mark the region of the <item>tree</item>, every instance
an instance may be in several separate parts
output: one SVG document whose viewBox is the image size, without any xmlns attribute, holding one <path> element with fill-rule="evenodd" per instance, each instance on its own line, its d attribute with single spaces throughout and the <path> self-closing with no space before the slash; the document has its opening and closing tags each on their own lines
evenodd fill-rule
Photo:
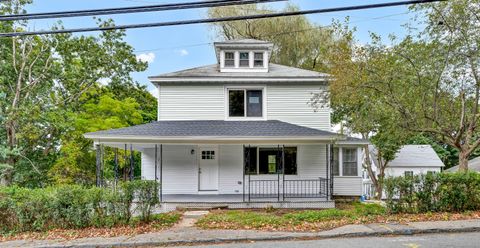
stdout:
<svg viewBox="0 0 480 248">
<path fill-rule="evenodd" d="M 73 130 L 65 135 L 62 139 L 63 144 L 60 150 L 60 156 L 48 172 L 53 181 L 58 184 L 69 184 L 73 183 L 92 184 L 95 180 L 95 154 L 91 140 L 87 140 L 83 136 L 84 133 L 129 126 L 143 123 L 143 113 L 135 99 L 131 98 L 120 100 L 115 99 L 113 93 L 107 92 L 102 94 L 97 98 L 91 96 L 99 94 L 96 89 L 93 89 L 83 95 L 80 100 L 86 98 L 86 103 L 82 105 L 82 109 L 70 114 L 69 123 L 72 123 Z M 97 90 L 102 91 L 102 87 Z"/>
<path fill-rule="evenodd" d="M 72 130 L 65 117 L 82 108 L 83 102 L 79 98 L 93 87 L 102 79 L 108 79 L 114 84 L 127 84 L 134 85 L 130 72 L 146 70 L 147 64 L 137 60 L 132 47 L 122 40 L 125 35 L 124 31 L 106 31 L 95 37 L 75 36 L 68 34 L 49 36 L 35 36 L 16 38 L 0 39 L 0 62 L 0 91 L 5 93 L 5 100 L 0 102 L 0 108 L 5 116 L 1 134 L 5 135 L 7 149 L 18 151 L 18 155 L 9 154 L 5 161 L 11 169 L 3 177 L 5 183 L 10 183 L 20 176 L 25 177 L 15 172 L 40 171 L 47 170 L 56 159 L 58 148 L 63 145 L 60 138 Z M 31 1 L 4 1 L 0 3 L 0 14 L 24 13 L 22 7 Z M 8 32 L 25 30 L 27 23 L 23 22 L 0 22 L 0 32 Z M 112 21 L 103 21 L 98 18 L 98 25 L 105 26 L 112 25 Z M 29 166 L 28 171 L 24 166 Z"/>
<path fill-rule="evenodd" d="M 271 41 L 274 45 L 271 58 L 271 62 L 289 66 L 299 67 L 312 70 L 323 71 L 329 66 L 328 61 L 324 59 L 329 51 L 329 47 L 336 43 L 341 37 L 335 37 L 331 28 L 323 27 L 313 24 L 304 16 L 294 16 L 290 17 L 272 18 L 257 20 L 247 20 L 217 23 L 213 24 L 213 28 L 219 37 L 227 40 L 247 38 Z M 253 4 L 239 7 L 235 6 L 216 8 L 209 9 L 208 14 L 210 18 L 244 15 L 272 13 L 276 11 L 266 8 L 259 8 L 258 5 Z M 288 5 L 283 11 L 294 11 L 299 9 L 292 5 Z"/>
</svg>

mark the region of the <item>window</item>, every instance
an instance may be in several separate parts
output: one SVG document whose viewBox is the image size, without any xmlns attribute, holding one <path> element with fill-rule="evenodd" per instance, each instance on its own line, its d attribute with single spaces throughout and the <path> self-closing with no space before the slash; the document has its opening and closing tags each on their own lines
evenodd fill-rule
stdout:
<svg viewBox="0 0 480 248">
<path fill-rule="evenodd" d="M 239 62 L 239 66 L 242 67 L 247 67 L 251 66 L 249 64 L 249 53 L 247 52 L 240 52 Z"/>
<path fill-rule="evenodd" d="M 413 171 L 405 171 L 404 174 L 405 177 L 413 177 Z"/>
<path fill-rule="evenodd" d="M 339 176 L 339 148 L 337 147 L 335 148 L 333 148 L 333 155 L 332 168 L 332 172 L 334 176 Z"/>
<path fill-rule="evenodd" d="M 342 166 L 343 174 L 343 176 L 358 176 L 357 168 L 358 170 L 357 161 L 357 149 L 355 148 L 343 148 L 342 151 L 343 168 Z"/>
<path fill-rule="evenodd" d="M 262 90 L 228 90 L 229 104 L 229 117 L 263 117 L 263 94 Z"/>
<path fill-rule="evenodd" d="M 224 66 L 227 67 L 234 67 L 235 65 L 235 57 L 233 52 L 225 52 Z"/>
<path fill-rule="evenodd" d="M 254 67 L 264 67 L 264 61 L 263 63 L 264 57 L 263 59 L 264 54 L 262 53 L 254 53 Z"/>
<path fill-rule="evenodd" d="M 215 159 L 215 151 L 202 151 L 202 160 L 211 160 Z"/>
<path fill-rule="evenodd" d="M 276 174 L 282 172 L 281 164 L 282 156 L 281 150 L 278 150 L 278 148 L 265 148 L 251 147 L 245 149 L 246 174 Z M 284 171 L 286 175 L 293 175 L 297 174 L 297 147 L 285 147 L 285 153 L 284 157 L 285 161 L 285 166 Z"/>
</svg>

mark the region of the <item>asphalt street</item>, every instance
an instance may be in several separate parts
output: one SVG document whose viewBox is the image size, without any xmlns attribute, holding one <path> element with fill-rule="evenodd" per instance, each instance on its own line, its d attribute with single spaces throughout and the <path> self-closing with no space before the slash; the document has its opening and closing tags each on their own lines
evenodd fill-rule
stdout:
<svg viewBox="0 0 480 248">
<path fill-rule="evenodd" d="M 241 243 L 214 245 L 194 246 L 187 246 L 190 248 L 195 247 L 234 248 L 291 248 L 295 247 L 304 248 L 332 247 L 347 248 L 355 247 L 364 248 L 373 248 L 377 247 L 388 248 L 406 248 L 423 248 L 432 247 L 436 248 L 465 247 L 480 247 L 480 233 L 476 232 L 470 233 L 450 233 L 434 234 L 407 236 L 375 237 L 353 238 L 323 239 L 325 240 L 295 241 L 262 242 L 250 243 Z"/>
</svg>

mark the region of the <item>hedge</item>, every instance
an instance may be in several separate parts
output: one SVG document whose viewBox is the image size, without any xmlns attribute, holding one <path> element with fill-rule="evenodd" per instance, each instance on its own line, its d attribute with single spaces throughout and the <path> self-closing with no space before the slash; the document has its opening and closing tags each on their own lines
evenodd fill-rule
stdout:
<svg viewBox="0 0 480 248">
<path fill-rule="evenodd" d="M 458 212 L 472 210 L 480 210 L 480 173 L 472 172 L 458 172 L 456 173 L 441 173 L 412 176 L 397 177 L 385 179 L 384 188 L 387 200 L 386 199 L 387 210 L 392 213 L 413 213 L 436 212 Z"/>
<path fill-rule="evenodd" d="M 96 187 L 85 187 L 77 185 L 69 185 L 35 189 L 30 189 L 13 186 L 0 188 L 0 232 L 5 233 L 32 231 L 44 231 L 56 228 L 62 228 L 109 227 L 119 224 L 129 224 L 134 213 L 138 213 L 141 221 L 148 222 L 151 218 L 153 208 L 159 203 L 157 191 L 159 183 L 152 181 L 133 181 L 120 183 L 116 190 Z"/>
</svg>

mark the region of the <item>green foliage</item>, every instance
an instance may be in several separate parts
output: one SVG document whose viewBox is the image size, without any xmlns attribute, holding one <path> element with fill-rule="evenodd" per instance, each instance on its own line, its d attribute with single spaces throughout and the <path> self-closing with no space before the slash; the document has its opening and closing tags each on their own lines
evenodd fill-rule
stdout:
<svg viewBox="0 0 480 248">
<path fill-rule="evenodd" d="M 77 228 L 111 226 L 119 224 L 127 224 L 133 221 L 149 222 L 160 218 L 152 216 L 152 209 L 159 203 L 157 193 L 158 183 L 146 181 L 123 182 L 117 190 L 93 187 L 89 188 L 84 186 L 70 185 L 40 189 L 28 189 L 15 186 L 0 188 L 0 229 L 1 233 L 31 231 L 43 231 L 55 228 Z M 131 218 L 139 213 L 139 219 Z M 167 217 L 166 221 L 173 221 Z M 137 206 L 133 206 L 134 201 Z"/>
<path fill-rule="evenodd" d="M 395 213 L 402 212 L 400 213 L 434 212 L 438 211 L 447 212 L 456 212 L 480 209 L 480 174 L 475 172 L 470 172 L 466 173 L 460 172 L 458 173 L 449 173 L 431 174 L 415 176 L 389 178 L 385 180 L 385 187 L 387 208 L 389 212 Z"/>
<path fill-rule="evenodd" d="M 270 227 L 277 227 L 289 225 L 297 225 L 303 223 L 315 223 L 340 219 L 357 220 L 361 218 L 373 217 L 385 214 L 385 208 L 377 204 L 370 204 L 354 203 L 345 209 L 338 209 L 338 208 L 322 210 L 314 210 L 296 211 L 284 214 L 280 214 L 274 211 L 259 212 L 253 211 L 243 211 L 235 210 L 218 213 L 212 213 L 201 219 L 197 223 L 201 226 L 208 226 L 209 223 L 228 223 L 234 226 L 238 226 L 255 228 Z"/>
</svg>

